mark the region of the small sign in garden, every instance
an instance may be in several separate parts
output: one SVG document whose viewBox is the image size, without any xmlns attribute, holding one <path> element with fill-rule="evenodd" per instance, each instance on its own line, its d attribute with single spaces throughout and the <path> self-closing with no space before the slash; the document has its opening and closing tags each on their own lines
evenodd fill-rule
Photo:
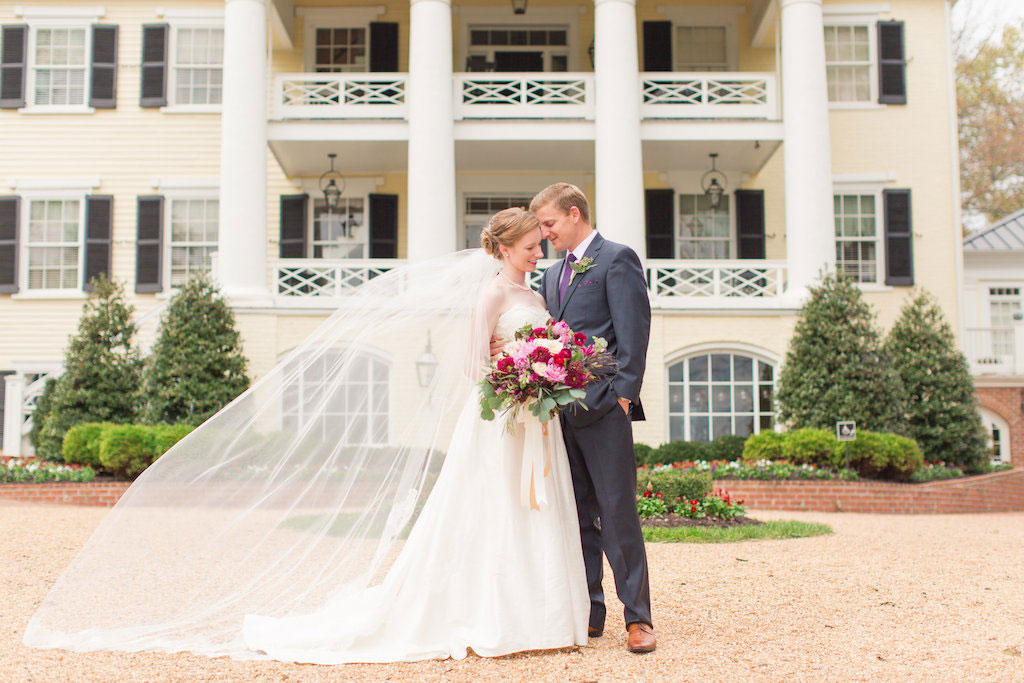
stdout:
<svg viewBox="0 0 1024 683">
<path fill-rule="evenodd" d="M 836 423 L 836 436 L 839 441 L 856 441 L 856 422 L 851 420 L 852 421 L 840 421 Z"/>
</svg>

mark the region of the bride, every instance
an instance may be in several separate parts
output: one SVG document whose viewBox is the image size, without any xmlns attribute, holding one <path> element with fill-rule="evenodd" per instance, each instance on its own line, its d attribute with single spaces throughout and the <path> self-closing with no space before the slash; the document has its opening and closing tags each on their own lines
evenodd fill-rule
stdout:
<svg viewBox="0 0 1024 683">
<path fill-rule="evenodd" d="M 469 649 L 484 657 L 585 644 L 590 607 L 569 467 L 557 420 L 536 468 L 539 444 L 525 443 L 523 425 L 508 433 L 503 419 L 482 421 L 475 383 L 482 375 L 492 334 L 509 339 L 521 326 L 543 324 L 549 317 L 543 301 L 525 282 L 542 255 L 540 225 L 532 213 L 508 208 L 495 215 L 481 234 L 482 248 L 399 268 L 365 284 L 301 345 L 255 385 L 157 460 L 128 490 L 60 578 L 26 628 L 27 646 L 76 650 L 179 651 L 309 663 L 384 662 L 467 656 Z M 425 358 L 410 340 L 424 338 L 435 369 L 424 390 L 389 388 Z"/>
</svg>

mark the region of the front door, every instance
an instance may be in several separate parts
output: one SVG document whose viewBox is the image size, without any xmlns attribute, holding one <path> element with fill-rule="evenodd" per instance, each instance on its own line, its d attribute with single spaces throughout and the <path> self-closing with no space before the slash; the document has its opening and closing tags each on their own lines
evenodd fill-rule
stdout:
<svg viewBox="0 0 1024 683">
<path fill-rule="evenodd" d="M 544 60 L 542 52 L 523 52 L 517 51 L 511 52 L 506 52 L 496 51 L 494 55 L 495 59 L 495 71 L 500 72 L 544 72 Z"/>
</svg>

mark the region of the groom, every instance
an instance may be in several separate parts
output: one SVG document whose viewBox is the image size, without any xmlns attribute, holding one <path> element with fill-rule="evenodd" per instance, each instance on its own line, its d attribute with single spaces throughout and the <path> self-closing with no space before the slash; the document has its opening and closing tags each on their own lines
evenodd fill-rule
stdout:
<svg viewBox="0 0 1024 683">
<path fill-rule="evenodd" d="M 644 273 L 638 255 L 628 247 L 605 239 L 591 227 L 589 204 L 580 188 L 565 182 L 546 187 L 532 200 L 530 209 L 541 222 L 542 233 L 555 249 L 568 251 L 565 260 L 548 268 L 542 276 L 541 293 L 553 318 L 565 321 L 574 331 L 608 340 L 608 351 L 618 359 L 618 373 L 612 378 L 587 387 L 586 410 L 573 405 L 561 417 L 576 499 L 591 605 L 589 632 L 593 638 L 603 634 L 606 611 L 602 586 L 602 549 L 611 567 L 619 600 L 623 602 L 629 652 L 651 652 L 657 646 L 652 626 L 646 553 L 635 501 L 636 474 L 631 421 L 645 419 L 639 399 L 650 332 L 651 314 Z"/>
</svg>

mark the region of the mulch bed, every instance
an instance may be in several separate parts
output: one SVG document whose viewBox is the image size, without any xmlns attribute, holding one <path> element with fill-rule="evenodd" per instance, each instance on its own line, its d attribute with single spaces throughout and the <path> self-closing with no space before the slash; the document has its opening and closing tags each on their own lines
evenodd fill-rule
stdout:
<svg viewBox="0 0 1024 683">
<path fill-rule="evenodd" d="M 692 518 L 674 514 L 665 514 L 641 520 L 641 526 L 646 527 L 718 527 L 723 528 L 763 524 L 763 522 L 744 516 L 739 516 L 729 520 L 714 517 Z"/>
</svg>

